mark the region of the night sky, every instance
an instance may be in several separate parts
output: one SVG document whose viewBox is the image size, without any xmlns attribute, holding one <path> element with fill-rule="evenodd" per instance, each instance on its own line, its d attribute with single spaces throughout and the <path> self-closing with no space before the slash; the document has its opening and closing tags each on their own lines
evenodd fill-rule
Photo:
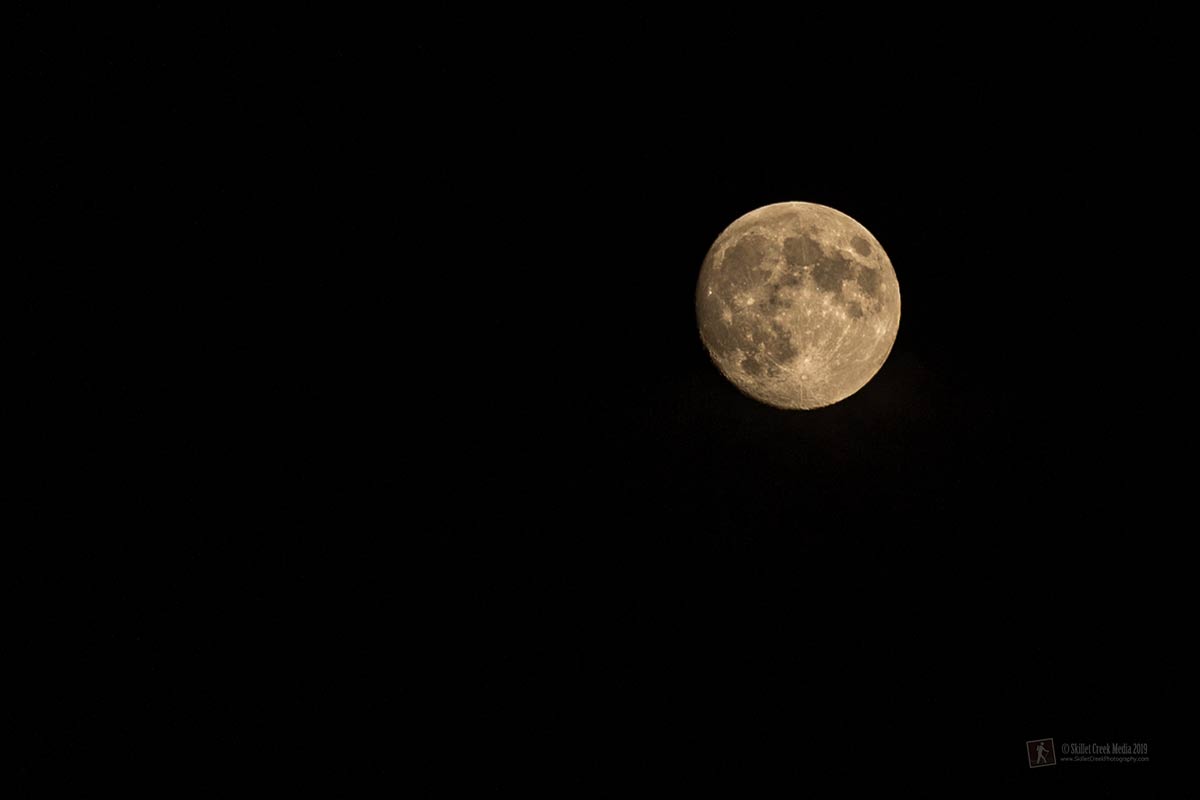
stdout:
<svg viewBox="0 0 1200 800">
<path fill-rule="evenodd" d="M 793 69 L 751 45 L 734 50 L 745 69 L 710 63 L 704 43 L 664 46 L 657 39 L 607 62 L 605 47 L 565 60 L 569 84 L 522 85 L 510 146 L 478 156 L 496 175 L 480 183 L 473 168 L 463 175 L 471 209 L 502 203 L 532 168 L 539 181 L 512 209 L 478 270 L 521 297 L 496 343 L 498 380 L 470 397 L 502 429 L 482 478 L 502 496 L 495 554 L 510 567 L 487 583 L 517 602 L 519 622 L 502 615 L 496 650 L 532 661 L 522 689 L 555 688 L 541 727 L 588 731 L 578 743 L 589 770 L 609 775 L 632 763 L 699 778 L 764 774 L 804 783 L 803 775 L 877 769 L 919 782 L 933 770 L 971 784 L 1028 780 L 1024 741 L 1052 735 L 1059 741 L 1149 739 L 1148 712 L 1160 700 L 1145 591 L 1153 579 L 1149 548 L 1162 531 L 1153 493 L 1151 397 L 1134 387 L 1148 356 L 1138 342 L 1141 313 L 1125 314 L 1147 269 L 1129 238 L 1148 215 L 1133 199 L 1160 177 L 1131 117 L 1106 113 L 1126 93 L 1097 66 L 1086 75 L 1050 63 L 1023 74 L 999 53 L 971 54 L 969 46 L 837 73 Z M 724 227 L 751 209 L 789 199 L 823 203 L 857 218 L 884 244 L 899 277 L 904 311 L 892 355 L 868 386 L 839 405 L 811 412 L 779 411 L 743 397 L 712 366 L 695 330 L 694 286 L 705 251 Z M 1059 765 L 1068 779 L 1087 769 L 1137 781 L 1134 766 Z M 476 92 L 469 70 L 447 70 L 439 84 Z M 541 53 L 529 73 L 540 76 L 559 53 Z M 438 147 L 450 166 L 459 152 Z"/>
<path fill-rule="evenodd" d="M 529 772 L 572 789 L 769 780 L 788 792 L 878 771 L 905 785 L 1058 787 L 1075 780 L 1145 780 L 1147 765 L 1026 765 L 1026 740 L 1151 742 L 1149 714 L 1167 699 L 1151 621 L 1166 484 L 1155 465 L 1170 440 L 1153 374 L 1168 353 L 1143 343 L 1175 291 L 1156 192 L 1175 178 L 1167 143 L 1176 126 L 1150 89 L 1174 70 L 1164 54 L 1133 69 L 1101 45 L 1065 50 L 1035 34 L 997 46 L 970 35 L 901 43 L 888 38 L 764 47 L 762 25 L 718 23 L 704 36 L 589 24 L 541 37 L 536 23 L 505 20 L 524 34 L 473 37 L 416 25 L 404 37 L 349 21 L 299 30 L 221 25 L 189 48 L 165 39 L 151 55 L 114 55 L 84 81 L 81 118 L 116 120 L 79 158 L 97 191 L 82 201 L 104 246 L 128 243 L 129 208 L 143 213 L 135 254 L 119 285 L 88 278 L 130 311 L 77 355 L 98 398 L 78 426 L 96 468 L 119 441 L 145 502 L 107 491 L 64 513 L 77 524 L 106 508 L 131 520 L 116 549 L 92 548 L 126 580 L 108 616 L 83 617 L 87 654 L 105 653 L 134 709 L 116 734 L 140 741 L 191 708 L 205 730 L 233 717 L 242 743 L 335 723 L 378 766 L 413 708 L 430 702 L 445 709 L 422 735 L 431 751 L 490 750 L 498 786 Z M 903 297 L 899 333 L 887 363 L 861 391 L 830 408 L 778 411 L 741 395 L 712 365 L 697 334 L 693 291 L 706 250 L 729 222 L 761 205 L 792 200 L 827 204 L 862 222 L 891 256 Z M 323 750 L 318 737 L 269 758 Z M 123 103 L 141 110 L 145 126 L 111 110 Z"/>
<path fill-rule="evenodd" d="M 460 172 L 455 148 L 430 143 L 446 159 L 422 175 L 435 185 L 448 174 L 465 182 L 446 202 L 481 212 L 512 203 L 475 273 L 520 299 L 500 302 L 496 383 L 473 385 L 463 415 L 482 412 L 494 426 L 480 480 L 461 484 L 464 501 L 484 485 L 500 498 L 490 553 L 503 565 L 475 600 L 516 599 L 516 619 L 502 614 L 492 651 L 532 662 L 519 688 L 553 697 L 535 727 L 577 731 L 586 774 L 618 774 L 629 764 L 693 778 L 771 774 L 803 786 L 805 775 L 879 769 L 906 781 L 951 775 L 967 784 L 1027 781 L 1024 741 L 1052 735 L 1059 740 L 1149 740 L 1148 711 L 1161 701 L 1145 592 L 1153 580 L 1150 548 L 1163 529 L 1154 493 L 1152 396 L 1135 386 L 1147 367 L 1142 309 L 1129 313 L 1150 268 L 1129 237 L 1162 224 L 1136 202 L 1163 174 L 1129 105 L 1137 99 L 1096 61 L 1085 74 L 1066 63 L 1019 69 L 1001 53 L 970 53 L 972 44 L 833 73 L 796 69 L 752 45 L 713 65 L 702 42 L 666 45 L 654 39 L 610 62 L 604 47 L 568 55 L 549 51 L 513 78 L 519 113 L 504 100 L 495 113 L 513 132 Z M 777 411 L 740 395 L 712 366 L 697 335 L 693 302 L 699 263 L 722 228 L 753 208 L 792 199 L 828 204 L 861 221 L 886 248 L 900 281 L 904 313 L 889 361 L 863 390 L 836 406 L 810 412 Z M 440 72 L 438 84 L 469 98 L 434 137 L 457 132 L 483 95 L 469 67 Z M 1064 778 L 1138 779 L 1135 766 L 1063 765 Z M 553 63 L 572 76 L 565 86 L 546 77 Z"/>
</svg>

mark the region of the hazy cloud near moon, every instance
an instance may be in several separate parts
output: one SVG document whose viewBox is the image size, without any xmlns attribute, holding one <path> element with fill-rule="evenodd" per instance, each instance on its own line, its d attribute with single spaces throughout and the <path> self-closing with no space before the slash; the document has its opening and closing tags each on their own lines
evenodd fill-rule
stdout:
<svg viewBox="0 0 1200 800">
<path fill-rule="evenodd" d="M 785 409 L 811 409 L 839 402 L 862 388 L 882 366 L 895 342 L 900 316 L 900 293 L 894 269 L 882 246 L 860 223 L 835 209 L 811 203 L 791 202 L 765 206 L 740 217 L 718 236 L 703 262 L 697 287 L 697 316 L 702 340 L 720 371 L 744 393 L 765 403 Z"/>
</svg>

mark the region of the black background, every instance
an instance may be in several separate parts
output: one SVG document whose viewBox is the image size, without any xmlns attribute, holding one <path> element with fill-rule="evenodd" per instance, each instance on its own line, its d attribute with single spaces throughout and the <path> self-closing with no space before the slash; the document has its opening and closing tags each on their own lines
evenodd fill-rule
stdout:
<svg viewBox="0 0 1200 800">
<path fill-rule="evenodd" d="M 67 336 L 78 387 L 62 429 L 81 457 L 66 464 L 93 489 L 46 506 L 47 525 L 114 525 L 120 533 L 81 545 L 80 603 L 60 612 L 78 627 L 76 662 L 91 665 L 82 712 L 65 705 L 33 764 L 51 763 L 64 725 L 79 742 L 96 725 L 131 746 L 104 767 L 122 775 L 143 751 L 176 765 L 203 751 L 221 765 L 347 761 L 366 773 L 387 768 L 412 732 L 449 777 L 561 781 L 564 788 L 767 780 L 790 789 L 878 774 L 899 784 L 1060 784 L 1075 777 L 1145 779 L 1146 765 L 1027 767 L 1025 740 L 1149 742 L 1149 715 L 1166 697 L 1152 623 L 1153 550 L 1165 531 L 1155 457 L 1170 441 L 1149 376 L 1166 352 L 1143 341 L 1173 317 L 1174 255 L 1160 193 L 1176 179 L 1168 85 L 1176 68 L 1150 28 L 1136 31 L 1137 59 L 1098 32 L 1031 26 L 906 37 L 868 33 L 847 21 L 767 24 L 723 19 L 690 33 L 663 25 L 539 20 L 506 18 L 437 27 L 410 20 L 157 20 L 157 37 L 101 36 L 72 79 L 75 119 L 59 147 L 75 170 L 84 266 L 61 279 L 85 336 Z M 753 208 L 790 199 L 829 204 L 862 222 L 886 248 L 900 281 L 904 309 L 894 351 L 874 380 L 841 404 L 810 412 L 779 412 L 740 395 L 709 362 L 696 330 L 692 297 L 701 260 L 722 228 Z"/>
</svg>

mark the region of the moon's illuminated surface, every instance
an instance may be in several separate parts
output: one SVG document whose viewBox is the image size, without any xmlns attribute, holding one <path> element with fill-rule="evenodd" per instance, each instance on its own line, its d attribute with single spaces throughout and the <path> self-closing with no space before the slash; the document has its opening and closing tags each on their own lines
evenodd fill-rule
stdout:
<svg viewBox="0 0 1200 800">
<path fill-rule="evenodd" d="M 785 409 L 810 409 L 837 403 L 861 389 L 883 365 L 896 338 L 900 316 L 900 292 L 891 261 L 873 235 L 852 218 L 830 207 L 791 201 L 762 207 L 737 219 L 716 239 L 703 262 L 697 288 L 697 315 L 702 339 L 718 369 L 744 393 L 765 403 Z"/>
</svg>

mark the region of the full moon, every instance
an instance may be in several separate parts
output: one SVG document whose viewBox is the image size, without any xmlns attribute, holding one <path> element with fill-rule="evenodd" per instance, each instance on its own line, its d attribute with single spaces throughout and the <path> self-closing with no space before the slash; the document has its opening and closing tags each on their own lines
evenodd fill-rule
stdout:
<svg viewBox="0 0 1200 800">
<path fill-rule="evenodd" d="M 802 201 L 767 205 L 738 218 L 716 238 L 703 263 L 697 287 L 696 307 L 701 338 L 718 369 L 742 392 L 766 404 L 786 409 L 813 409 L 839 402 L 865 386 L 883 365 L 896 338 L 900 316 L 900 292 L 893 266 L 880 244 L 859 222 L 832 208 Z"/>
</svg>

